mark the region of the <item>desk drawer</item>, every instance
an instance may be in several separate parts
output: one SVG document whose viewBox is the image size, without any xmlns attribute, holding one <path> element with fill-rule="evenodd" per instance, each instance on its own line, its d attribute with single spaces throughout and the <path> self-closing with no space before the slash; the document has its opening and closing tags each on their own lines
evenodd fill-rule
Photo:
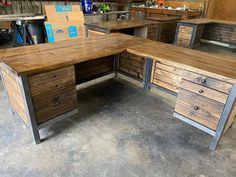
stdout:
<svg viewBox="0 0 236 177">
<path fill-rule="evenodd" d="M 64 88 L 64 90 L 57 91 L 53 93 L 54 92 L 48 92 L 48 95 L 41 95 L 34 97 L 33 98 L 34 107 L 36 115 L 37 121 L 39 123 L 41 123 L 54 118 L 55 117 L 68 112 L 72 110 L 77 108 L 77 99 L 76 92 L 74 87 L 70 87 L 68 88 Z"/>
<path fill-rule="evenodd" d="M 73 110 L 77 108 L 77 102 L 76 87 L 75 80 L 74 67 L 69 67 L 61 69 L 29 77 L 29 83 L 33 104 L 36 116 L 37 122 L 41 123 L 54 118 L 58 116 Z"/>
<path fill-rule="evenodd" d="M 68 67 L 52 71 L 44 73 L 29 77 L 29 82 L 31 87 L 40 85 L 42 84 L 51 82 L 56 80 L 59 79 L 67 77 L 73 77 L 74 75 L 74 66 L 69 66 L 71 67 Z"/>
<path fill-rule="evenodd" d="M 215 89 L 208 88 L 204 86 L 200 85 L 184 80 L 182 80 L 181 85 L 180 87 L 186 90 L 193 92 L 193 93 L 201 95 L 205 97 L 216 101 L 224 104 L 226 103 L 228 96 L 227 94 L 214 90 Z"/>
<path fill-rule="evenodd" d="M 203 86 L 215 90 L 228 94 L 229 94 L 230 90 L 231 90 L 232 84 L 230 84 L 226 82 L 218 80 L 212 77 L 208 76 L 201 75 L 193 72 L 188 71 L 184 71 L 183 76 L 182 76 L 184 80 L 186 80 Z"/>
<path fill-rule="evenodd" d="M 213 130 L 216 130 L 220 117 L 224 107 L 224 104 L 192 92 L 185 90 L 181 88 L 179 92 L 177 101 L 175 109 L 175 112 L 180 114 L 192 120 L 209 128 Z"/>
</svg>

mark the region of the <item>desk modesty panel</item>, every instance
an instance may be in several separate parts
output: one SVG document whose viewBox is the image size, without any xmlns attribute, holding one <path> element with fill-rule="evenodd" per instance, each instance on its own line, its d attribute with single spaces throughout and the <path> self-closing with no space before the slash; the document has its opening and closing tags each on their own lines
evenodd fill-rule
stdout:
<svg viewBox="0 0 236 177">
<path fill-rule="evenodd" d="M 98 37 L 60 42 L 53 44 L 47 44 L 2 50 L 0 51 L 1 61 L 1 70 L 3 81 L 9 100 L 12 110 L 17 113 L 32 130 L 36 144 L 41 142 L 39 129 L 57 121 L 78 113 L 76 89 L 76 85 L 112 72 L 124 74 L 144 83 L 144 89 L 149 89 L 158 86 L 172 91 L 178 94 L 174 116 L 179 119 L 212 135 L 213 139 L 211 150 L 215 149 L 222 135 L 233 123 L 236 114 L 235 93 L 236 73 L 235 69 L 236 65 L 236 61 L 232 58 L 224 58 L 224 60 L 217 56 L 189 49 L 185 49 L 175 46 L 122 34 L 115 33 Z"/>
</svg>

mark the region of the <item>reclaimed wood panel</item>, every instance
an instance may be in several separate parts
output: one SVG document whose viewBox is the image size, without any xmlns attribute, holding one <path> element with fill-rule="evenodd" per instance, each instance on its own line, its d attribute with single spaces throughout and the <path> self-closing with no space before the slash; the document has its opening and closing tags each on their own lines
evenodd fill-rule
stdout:
<svg viewBox="0 0 236 177">
<path fill-rule="evenodd" d="M 197 84 L 213 89 L 224 93 L 229 94 L 230 91 L 232 87 L 232 84 L 227 83 L 216 79 L 209 76 L 206 76 L 199 74 L 187 71 L 184 71 L 183 76 L 182 75 L 183 79 L 184 79 Z"/>
<path fill-rule="evenodd" d="M 214 100 L 224 104 L 226 103 L 228 96 L 227 94 L 217 91 L 213 89 L 190 82 L 183 79 L 181 83 L 181 88 L 182 88 L 189 91 L 193 92 L 206 97 Z"/>
<path fill-rule="evenodd" d="M 92 61 L 88 61 L 75 65 L 76 84 L 78 84 L 83 83 L 96 78 L 102 75 L 104 75 L 113 71 L 114 65 L 114 57 L 113 55 L 111 56 L 105 57 L 97 59 Z"/>
<path fill-rule="evenodd" d="M 126 52 L 122 52 L 119 56 L 119 70 L 131 75 L 139 79 L 143 79 L 144 75 L 143 76 L 144 72 L 145 58 Z"/>
<path fill-rule="evenodd" d="M 3 76 L 2 80 L 5 86 L 6 91 L 8 96 L 9 102 L 12 108 L 16 111 L 26 124 L 29 124 L 27 114 L 27 110 L 26 106 L 24 102 L 24 96 L 22 92 L 23 87 L 22 86 L 21 82 L 18 76 L 17 76 L 9 70 L 5 68 L 1 67 L 2 76 Z"/>
<path fill-rule="evenodd" d="M 183 71 L 179 65 L 175 63 L 168 63 L 160 61 L 157 61 L 155 62 L 154 63 L 152 77 L 151 82 L 159 86 L 164 88 L 178 93 L 182 77 L 182 75 L 181 77 Z"/>
<path fill-rule="evenodd" d="M 176 112 L 192 120 L 209 128 L 213 130 L 216 130 L 217 125 L 219 121 L 219 118 L 215 117 L 210 111 L 203 109 L 205 108 L 199 107 L 198 110 L 193 109 L 197 106 L 195 103 L 195 105 L 187 103 L 181 100 L 178 100 L 176 104 L 175 111 Z"/>
<path fill-rule="evenodd" d="M 29 83 L 34 109 L 36 116 L 37 123 L 42 123 L 48 120 L 50 120 L 58 116 L 73 110 L 77 108 L 77 100 L 76 89 L 75 78 L 74 67 L 73 66 L 64 68 L 36 75 L 29 77 Z"/>
</svg>

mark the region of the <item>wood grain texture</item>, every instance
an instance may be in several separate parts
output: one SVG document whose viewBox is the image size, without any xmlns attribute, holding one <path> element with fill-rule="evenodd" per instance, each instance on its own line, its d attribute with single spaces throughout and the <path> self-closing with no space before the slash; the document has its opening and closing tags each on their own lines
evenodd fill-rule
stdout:
<svg viewBox="0 0 236 177">
<path fill-rule="evenodd" d="M 130 46 L 137 45 L 145 42 L 145 39 L 135 37 L 122 34 L 111 34 L 97 37 L 92 37 L 84 39 L 77 39 L 55 43 L 56 44 L 44 44 L 32 46 L 22 47 L 9 49 L 5 49 L 0 51 L 0 55 L 1 61 L 10 67 L 16 74 L 21 75 L 32 75 L 41 73 L 69 66 L 86 61 L 92 60 L 112 55 L 117 54 L 124 50 Z"/>
<path fill-rule="evenodd" d="M 160 23 L 158 21 L 148 20 L 142 20 L 134 19 L 136 20 L 131 20 L 125 21 L 127 20 L 121 21 L 106 21 L 98 23 L 91 24 L 85 23 L 86 26 L 91 27 L 96 27 L 109 30 L 109 31 L 122 30 L 120 29 L 134 28 L 143 27 L 152 25 Z"/>
<path fill-rule="evenodd" d="M 48 120 L 55 118 L 55 117 L 68 112 L 72 110 L 77 108 L 77 100 L 75 79 L 74 68 L 73 66 L 69 67 L 36 75 L 29 77 L 29 83 L 34 109 L 36 115 L 37 123 L 42 123 Z"/>
<path fill-rule="evenodd" d="M 189 81 L 203 86 L 215 90 L 228 94 L 229 94 L 230 91 L 232 87 L 232 84 L 227 83 L 219 80 L 208 75 L 208 76 L 203 75 L 187 71 L 184 71 L 182 78 Z"/>
<path fill-rule="evenodd" d="M 139 79 L 143 79 L 145 60 L 143 57 L 133 54 L 132 54 L 128 52 L 122 52 L 119 56 L 119 70 L 131 75 Z"/>
<path fill-rule="evenodd" d="M 209 128 L 213 130 L 216 130 L 217 125 L 219 121 L 219 118 L 215 117 L 209 110 L 205 110 L 204 108 L 200 107 L 196 111 L 194 108 L 199 105 L 198 104 L 194 104 L 186 103 L 185 101 L 178 99 L 177 104 L 176 102 L 175 112 L 176 112 L 186 117 L 187 117 L 192 120 Z"/>
<path fill-rule="evenodd" d="M 199 85 L 185 80 L 183 79 L 181 83 L 181 86 L 180 87 L 184 89 L 192 92 L 206 97 L 219 102 L 225 104 L 228 97 L 228 95 L 224 93 L 217 91 L 213 89 L 208 88 L 204 86 Z"/>
<path fill-rule="evenodd" d="M 75 65 L 76 84 L 78 84 L 83 83 L 98 77 L 107 73 L 109 73 L 113 71 L 114 62 L 113 64 L 114 55 L 106 57 L 95 59 L 97 60 L 83 62 Z"/>
<path fill-rule="evenodd" d="M 236 62 L 235 58 L 231 57 L 225 57 L 223 58 L 219 56 L 186 48 L 183 48 L 167 44 L 151 41 L 146 43 L 145 43 L 134 46 L 128 48 L 127 51 L 141 56 L 152 58 L 157 61 L 160 60 L 168 62 L 176 63 L 180 65 L 184 66 L 185 69 L 197 72 L 198 73 L 203 73 L 207 75 L 211 75 L 215 77 L 220 80 L 230 83 L 236 83 Z"/>
<path fill-rule="evenodd" d="M 0 67 L 2 74 L 3 77 L 2 80 L 4 83 L 6 90 L 8 96 L 9 102 L 11 106 L 20 116 L 26 124 L 29 124 L 28 120 L 26 107 L 24 103 L 24 96 L 22 92 L 22 85 L 20 79 L 16 75 L 6 68 Z"/>
</svg>

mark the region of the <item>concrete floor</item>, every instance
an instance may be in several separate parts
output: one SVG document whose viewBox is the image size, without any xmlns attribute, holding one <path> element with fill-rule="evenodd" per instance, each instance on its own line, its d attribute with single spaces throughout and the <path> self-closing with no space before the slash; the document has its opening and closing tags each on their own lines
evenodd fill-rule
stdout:
<svg viewBox="0 0 236 177">
<path fill-rule="evenodd" d="M 37 146 L 33 143 L 30 131 L 17 116 L 13 116 L 8 105 L 7 97 L 3 91 L 2 83 L 0 83 L 0 177 L 69 177 L 73 176 L 80 177 L 236 177 L 236 126 L 234 125 L 223 137 L 217 150 L 213 152 L 208 149 L 212 137 L 172 117 L 176 97 L 159 90 L 157 95 L 151 92 L 146 92 L 141 88 L 122 80 L 109 80 L 85 89 L 78 91 L 79 114 L 55 124 L 48 128 L 42 129 L 41 134 L 45 140 Z"/>
</svg>

